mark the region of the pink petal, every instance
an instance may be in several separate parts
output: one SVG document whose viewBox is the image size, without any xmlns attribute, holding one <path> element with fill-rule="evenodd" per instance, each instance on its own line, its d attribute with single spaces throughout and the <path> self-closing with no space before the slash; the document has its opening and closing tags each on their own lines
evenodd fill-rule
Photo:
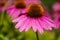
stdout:
<svg viewBox="0 0 60 40">
<path fill-rule="evenodd" d="M 26 15 L 24 15 L 20 16 L 20 17 L 13 20 L 12 22 L 16 23 L 17 22 L 18 22 L 26 17 L 24 16 Z"/>
<path fill-rule="evenodd" d="M 23 9 L 21 10 L 23 15 L 24 14 L 26 13 L 26 9 Z"/>
<path fill-rule="evenodd" d="M 59 28 L 60 24 L 60 21 L 59 23 L 58 18 L 55 18 L 54 21 L 56 25 L 55 29 Z"/>
<path fill-rule="evenodd" d="M 54 23 L 53 20 L 49 19 L 51 18 L 44 17 L 45 19 L 53 23 Z"/>
<path fill-rule="evenodd" d="M 58 29 L 60 25 L 60 23 L 56 21 L 55 22 L 56 26 L 55 29 Z"/>
<path fill-rule="evenodd" d="M 19 10 L 17 10 L 12 14 L 12 18 L 15 18 L 19 16 L 19 14 L 21 14 Z"/>
<path fill-rule="evenodd" d="M 29 23 L 30 20 L 28 19 L 24 22 L 23 26 L 22 24 L 19 30 L 21 32 L 24 30 Z"/>
<path fill-rule="evenodd" d="M 14 5 L 12 6 L 7 7 L 7 10 L 14 9 L 16 7 Z"/>
<path fill-rule="evenodd" d="M 11 10 L 7 10 L 7 14 L 10 14 Z"/>
<path fill-rule="evenodd" d="M 26 17 L 22 19 L 16 24 L 15 28 L 19 28 L 23 22 L 27 20 L 27 17 Z"/>
<path fill-rule="evenodd" d="M 15 8 L 14 10 L 13 8 L 9 14 L 10 15 L 11 15 L 15 12 Z"/>
<path fill-rule="evenodd" d="M 49 24 L 45 22 L 45 21 L 41 19 L 41 21 L 39 22 L 41 22 L 44 29 L 47 30 L 52 30 L 52 28 L 53 27 L 49 26 Z"/>
<path fill-rule="evenodd" d="M 34 18 L 31 23 L 32 25 L 32 27 L 35 33 L 37 30 L 36 20 Z"/>
<path fill-rule="evenodd" d="M 56 27 L 56 25 L 55 24 L 50 22 L 44 18 L 41 18 L 52 27 Z"/>
<path fill-rule="evenodd" d="M 49 24 L 46 25 L 45 21 L 44 23 L 43 20 L 39 19 L 38 20 L 39 22 L 43 29 L 44 28 L 46 30 L 48 30 L 48 26 L 47 25 Z"/>
<path fill-rule="evenodd" d="M 38 31 L 42 34 L 44 33 L 43 30 L 42 26 L 40 25 L 38 20 L 37 18 L 36 23 Z"/>
<path fill-rule="evenodd" d="M 31 25 L 32 21 L 32 18 L 29 22 L 30 23 L 26 26 L 25 31 L 28 31 L 31 27 L 32 23 Z"/>
</svg>

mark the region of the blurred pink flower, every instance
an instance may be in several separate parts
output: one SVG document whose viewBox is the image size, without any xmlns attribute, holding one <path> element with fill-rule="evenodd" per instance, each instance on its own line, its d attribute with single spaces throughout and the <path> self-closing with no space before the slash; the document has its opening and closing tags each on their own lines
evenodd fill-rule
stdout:
<svg viewBox="0 0 60 40">
<path fill-rule="evenodd" d="M 56 25 L 55 29 L 59 28 L 60 26 L 60 1 L 59 3 L 60 0 L 56 0 L 59 1 L 53 4 L 53 5 L 54 17 L 54 21 Z"/>
<path fill-rule="evenodd" d="M 25 13 L 26 9 L 26 5 L 25 1 L 17 1 L 16 0 L 15 5 L 12 5 L 7 8 L 7 13 L 13 18 L 15 18 L 24 13 Z"/>
<path fill-rule="evenodd" d="M 15 27 L 15 28 L 19 28 L 20 33 L 21 32 L 25 30 L 26 31 L 27 31 L 31 28 L 32 28 L 34 32 L 38 31 L 42 34 L 45 32 L 42 30 L 52 30 L 52 27 L 55 27 L 55 25 L 53 21 L 47 16 L 45 15 L 46 13 L 42 5 L 40 3 L 39 5 L 39 0 L 36 4 L 36 2 L 31 0 L 33 2 L 28 1 L 27 4 L 30 2 L 31 4 L 30 3 L 28 7 L 25 15 L 21 15 L 21 16 L 13 20 L 13 24 L 14 23 L 18 22 L 17 23 Z M 37 1 L 38 0 L 36 0 L 36 1 Z"/>
<path fill-rule="evenodd" d="M 60 26 L 60 13 L 58 12 L 54 12 L 54 22 L 56 25 L 55 29 L 58 29 Z"/>
<path fill-rule="evenodd" d="M 5 2 L 0 2 L 0 13 L 2 11 L 4 6 Z"/>
</svg>

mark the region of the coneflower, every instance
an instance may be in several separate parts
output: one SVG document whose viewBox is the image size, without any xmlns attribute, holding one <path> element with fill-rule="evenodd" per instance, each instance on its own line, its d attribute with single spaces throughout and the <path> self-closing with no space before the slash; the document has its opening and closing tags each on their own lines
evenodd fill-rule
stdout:
<svg viewBox="0 0 60 40">
<path fill-rule="evenodd" d="M 57 2 L 53 4 L 53 8 L 54 14 L 53 13 L 54 17 L 54 21 L 57 26 L 55 27 L 56 29 L 60 27 L 60 0 L 57 0 Z"/>
<path fill-rule="evenodd" d="M 22 15 L 21 16 L 13 20 L 14 23 L 16 23 L 17 22 L 16 26 L 15 26 L 15 28 L 19 28 L 19 30 L 21 33 L 22 31 L 28 31 L 30 28 L 32 28 L 34 32 L 37 32 L 37 31 L 40 32 L 42 34 L 44 33 L 44 30 L 52 30 L 52 27 L 55 27 L 54 22 L 48 16 L 46 16 L 46 13 L 43 7 L 41 4 L 40 5 L 38 0 L 35 0 L 33 1 L 31 0 L 31 2 L 30 2 L 30 0 L 27 2 L 27 5 L 29 3 L 29 6 L 27 7 L 26 14 L 25 15 Z M 36 1 L 38 1 L 37 3 Z M 29 2 L 30 2 L 30 3 Z M 31 3 L 31 4 L 30 4 Z"/>
<path fill-rule="evenodd" d="M 0 13 L 2 11 L 5 4 L 5 2 L 0 2 Z"/>
<path fill-rule="evenodd" d="M 7 8 L 7 13 L 13 18 L 15 18 L 21 15 L 22 14 L 24 14 L 26 10 L 26 2 L 23 0 L 24 1 L 20 0 L 17 0 L 15 3 Z"/>
</svg>

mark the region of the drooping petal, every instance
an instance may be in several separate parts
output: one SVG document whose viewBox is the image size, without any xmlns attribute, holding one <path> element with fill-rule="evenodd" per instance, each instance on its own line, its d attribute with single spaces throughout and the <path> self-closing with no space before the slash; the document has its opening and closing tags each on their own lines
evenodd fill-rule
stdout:
<svg viewBox="0 0 60 40">
<path fill-rule="evenodd" d="M 11 16 L 15 11 L 15 9 L 12 9 L 9 14 Z"/>
<path fill-rule="evenodd" d="M 23 22 L 27 20 L 27 17 L 26 17 L 22 19 L 16 24 L 15 28 L 19 28 Z"/>
<path fill-rule="evenodd" d="M 38 20 L 37 18 L 36 23 L 38 31 L 42 34 L 44 33 L 43 30 L 42 26 L 40 25 Z"/>
<path fill-rule="evenodd" d="M 26 26 L 25 31 L 28 31 L 31 27 L 32 23 L 31 25 L 32 21 L 33 23 L 32 19 L 28 22 L 30 23 Z"/>
<path fill-rule="evenodd" d="M 37 30 L 36 20 L 34 19 L 33 18 L 31 25 L 32 23 L 32 27 L 35 33 Z"/>
<path fill-rule="evenodd" d="M 51 27 L 42 20 L 40 19 L 38 20 L 43 29 L 48 30 L 50 30 Z"/>
<path fill-rule="evenodd" d="M 13 6 L 11 6 L 7 7 L 7 11 L 15 8 L 14 4 Z"/>
<path fill-rule="evenodd" d="M 42 22 L 44 26 L 44 28 L 47 28 L 44 30 L 52 30 L 52 26 L 51 26 L 43 20 L 41 19 Z"/>
<path fill-rule="evenodd" d="M 28 19 L 24 22 L 25 23 L 21 25 L 19 31 L 22 32 L 26 27 L 29 23 L 30 19 Z"/>
<path fill-rule="evenodd" d="M 18 22 L 26 17 L 23 15 L 17 18 L 12 21 L 14 23 Z"/>
<path fill-rule="evenodd" d="M 20 13 L 21 15 L 20 10 L 16 10 L 12 15 L 12 18 L 15 18 L 19 16 Z"/>
<path fill-rule="evenodd" d="M 44 18 L 52 23 L 54 23 L 53 20 L 49 19 L 51 18 L 45 17 Z"/>
<path fill-rule="evenodd" d="M 53 23 L 52 23 L 44 18 L 41 18 L 52 27 L 56 27 L 57 26 Z"/>
</svg>

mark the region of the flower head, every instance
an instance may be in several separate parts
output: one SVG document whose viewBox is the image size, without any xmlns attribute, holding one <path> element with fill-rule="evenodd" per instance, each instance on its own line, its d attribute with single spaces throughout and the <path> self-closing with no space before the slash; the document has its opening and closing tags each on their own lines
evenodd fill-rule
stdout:
<svg viewBox="0 0 60 40">
<path fill-rule="evenodd" d="M 18 0 L 20 1 L 16 1 L 14 4 L 14 5 L 9 6 L 7 9 L 7 13 L 13 18 L 15 18 L 24 13 L 25 13 L 26 9 L 26 5 L 25 1 Z"/>
<path fill-rule="evenodd" d="M 17 23 L 15 27 L 15 28 L 19 28 L 20 33 L 21 32 L 25 30 L 26 31 L 27 31 L 31 28 L 32 28 L 34 32 L 39 31 L 42 35 L 44 33 L 43 30 L 52 30 L 52 27 L 55 27 L 54 23 L 49 17 L 44 14 L 46 14 L 42 5 L 37 3 L 33 3 L 28 6 L 28 7 L 25 15 L 21 15 L 21 16 L 13 20 L 14 23 L 18 22 Z"/>
<path fill-rule="evenodd" d="M 37 4 L 32 4 L 28 7 L 27 12 L 28 13 L 27 16 L 35 18 L 37 18 L 43 15 L 44 15 L 44 11 L 41 5 Z"/>
</svg>

